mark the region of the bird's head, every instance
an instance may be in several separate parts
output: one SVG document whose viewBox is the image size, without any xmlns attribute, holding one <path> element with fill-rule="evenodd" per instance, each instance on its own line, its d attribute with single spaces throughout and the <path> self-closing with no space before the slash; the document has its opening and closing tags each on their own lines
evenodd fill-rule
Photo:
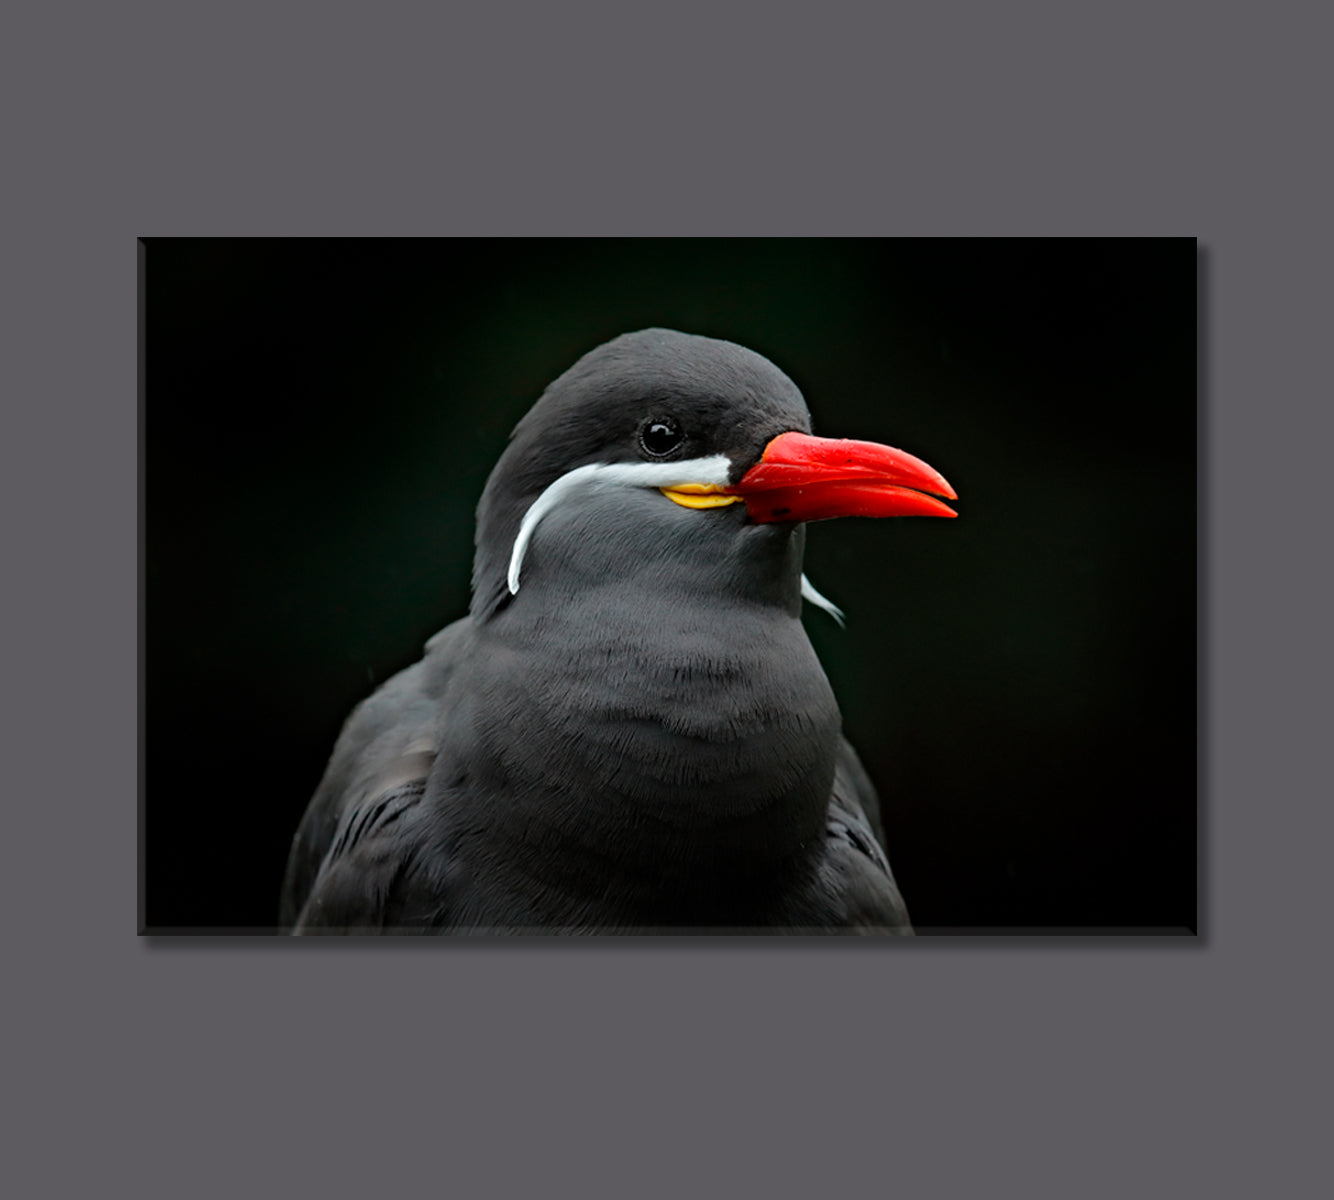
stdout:
<svg viewBox="0 0 1334 1200">
<path fill-rule="evenodd" d="M 877 443 L 812 437 L 808 410 L 798 387 L 767 359 L 734 343 L 662 329 L 650 329 L 616 338 L 585 355 L 553 383 L 519 424 L 487 484 L 478 509 L 473 615 L 485 619 L 527 587 L 581 587 L 634 571 L 667 583 L 685 569 L 694 587 L 709 578 L 795 607 L 800 577 L 801 523 L 841 516 L 956 515 L 935 496 L 956 497 L 943 476 L 910 454 Z"/>
</svg>

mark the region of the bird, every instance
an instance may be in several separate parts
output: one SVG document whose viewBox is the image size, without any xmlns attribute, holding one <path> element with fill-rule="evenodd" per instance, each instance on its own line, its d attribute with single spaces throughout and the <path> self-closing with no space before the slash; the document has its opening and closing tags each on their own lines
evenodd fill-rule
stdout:
<svg viewBox="0 0 1334 1200">
<path fill-rule="evenodd" d="M 922 459 L 880 443 L 812 436 L 810 412 L 798 387 L 769 359 L 734 342 L 655 327 L 619 336 L 587 353 L 549 385 L 513 431 L 478 501 L 470 610 L 428 641 L 421 659 L 392 677 L 351 712 L 292 841 L 280 902 L 280 929 L 293 934 L 913 934 L 913 925 L 885 853 L 876 789 L 844 735 L 838 703 L 801 621 L 803 601 L 842 616 L 803 575 L 806 523 L 842 516 L 955 516 L 952 486 Z"/>
</svg>

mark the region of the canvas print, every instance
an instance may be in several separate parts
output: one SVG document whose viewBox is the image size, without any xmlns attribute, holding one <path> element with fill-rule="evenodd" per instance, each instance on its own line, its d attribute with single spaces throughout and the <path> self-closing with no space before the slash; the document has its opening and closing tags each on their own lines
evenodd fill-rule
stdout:
<svg viewBox="0 0 1334 1200">
<path fill-rule="evenodd" d="M 139 926 L 147 934 L 744 937 L 995 935 L 1189 934 L 1196 930 L 1196 365 L 1202 261 L 1194 240 L 643 239 L 147 239 L 140 243 L 143 651 Z"/>
</svg>

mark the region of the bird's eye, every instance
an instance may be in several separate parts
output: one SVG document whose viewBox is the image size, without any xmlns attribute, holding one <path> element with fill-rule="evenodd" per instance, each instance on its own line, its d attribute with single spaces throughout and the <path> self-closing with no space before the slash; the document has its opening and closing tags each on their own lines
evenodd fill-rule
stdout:
<svg viewBox="0 0 1334 1200">
<path fill-rule="evenodd" d="M 663 457 L 669 454 L 680 445 L 684 438 L 684 432 L 675 418 L 668 416 L 651 419 L 643 425 L 640 434 L 640 442 L 646 453 L 655 457 Z"/>
</svg>

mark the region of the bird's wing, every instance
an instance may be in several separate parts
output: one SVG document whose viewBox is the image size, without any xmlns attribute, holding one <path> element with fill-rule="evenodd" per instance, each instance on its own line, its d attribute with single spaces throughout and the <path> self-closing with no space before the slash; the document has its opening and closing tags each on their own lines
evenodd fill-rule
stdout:
<svg viewBox="0 0 1334 1200">
<path fill-rule="evenodd" d="M 425 791 L 426 779 L 422 776 L 385 791 L 375 792 L 366 802 L 347 807 L 335 838 L 321 863 L 313 885 L 295 922 L 296 934 L 378 932 L 407 926 L 402 914 L 414 901 L 407 876 L 416 845 L 410 821 Z"/>
<path fill-rule="evenodd" d="M 840 739 L 834 785 L 827 821 L 827 851 L 824 864 L 825 887 L 835 895 L 844 927 L 854 932 L 908 934 L 913 932 L 904 901 L 896 884 L 882 844 L 878 796 L 853 747 L 844 739 Z"/>
<path fill-rule="evenodd" d="M 403 875 L 414 853 L 420 803 L 437 754 L 444 701 L 457 653 L 469 633 L 469 620 L 457 621 L 430 641 L 424 659 L 394 676 L 354 710 L 345 724 L 323 778 L 295 836 L 288 862 L 280 913 L 281 926 L 301 932 L 322 928 L 384 928 L 401 906 Z"/>
</svg>

